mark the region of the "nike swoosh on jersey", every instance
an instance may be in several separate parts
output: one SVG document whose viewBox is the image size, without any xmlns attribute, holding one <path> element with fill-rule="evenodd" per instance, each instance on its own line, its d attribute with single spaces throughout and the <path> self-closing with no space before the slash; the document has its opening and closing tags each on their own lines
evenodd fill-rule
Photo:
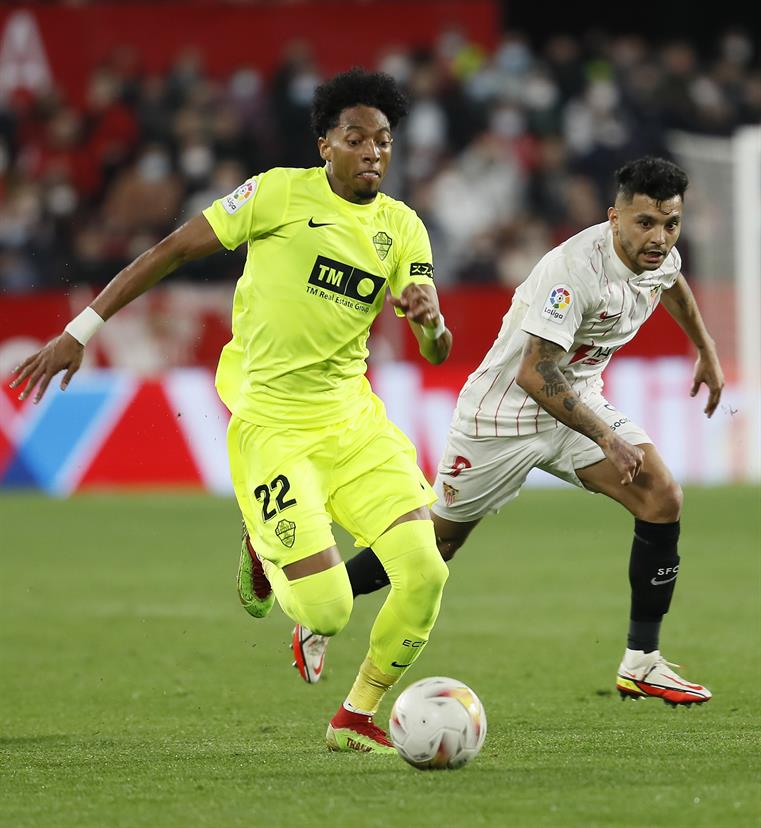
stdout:
<svg viewBox="0 0 761 828">
<path fill-rule="evenodd" d="M 399 668 L 409 667 L 411 665 L 409 664 L 402 664 L 395 662 L 397 661 L 391 661 L 391 666 Z"/>
<path fill-rule="evenodd" d="M 314 228 L 326 226 L 333 226 L 333 223 L 316 223 L 313 218 L 310 218 L 308 225 L 309 227 Z"/>
</svg>

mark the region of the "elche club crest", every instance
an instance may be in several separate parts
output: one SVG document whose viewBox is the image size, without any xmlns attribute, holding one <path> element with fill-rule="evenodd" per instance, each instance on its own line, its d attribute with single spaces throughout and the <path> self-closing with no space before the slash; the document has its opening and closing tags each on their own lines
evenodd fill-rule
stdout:
<svg viewBox="0 0 761 828">
<path fill-rule="evenodd" d="M 284 546 L 288 548 L 292 548 L 295 542 L 296 528 L 296 524 L 293 522 L 285 519 L 281 519 L 276 526 L 275 533 Z"/>
<path fill-rule="evenodd" d="M 372 239 L 373 244 L 381 261 L 385 260 L 392 244 L 392 239 L 383 231 L 379 231 Z"/>
</svg>

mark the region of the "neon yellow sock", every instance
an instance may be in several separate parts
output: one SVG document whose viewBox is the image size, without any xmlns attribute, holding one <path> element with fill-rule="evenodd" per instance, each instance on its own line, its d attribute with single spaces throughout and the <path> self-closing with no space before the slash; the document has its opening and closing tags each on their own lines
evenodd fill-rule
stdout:
<svg viewBox="0 0 761 828">
<path fill-rule="evenodd" d="M 369 715 L 374 714 L 387 690 L 396 683 L 398 677 L 385 674 L 378 670 L 367 656 L 362 665 L 344 705 L 349 709 Z"/>
<path fill-rule="evenodd" d="M 336 634 L 347 624 L 353 605 L 352 591 L 345 565 L 343 562 L 326 570 L 290 581 L 282 570 L 267 560 L 263 566 L 281 608 L 293 620 L 307 627 L 312 631 L 321 635 L 331 636 Z"/>
<path fill-rule="evenodd" d="M 265 573 L 272 587 L 279 605 L 285 614 L 293 620 L 298 622 L 289 580 L 283 571 L 273 563 L 263 557 L 262 562 Z"/>
<path fill-rule="evenodd" d="M 438 614 L 444 584 L 448 576 L 448 569 L 437 549 L 432 520 L 413 520 L 401 523 L 384 533 L 373 545 L 373 549 L 389 575 L 391 590 L 378 615 L 371 631 L 370 648 L 347 699 L 352 707 L 372 714 L 376 711 L 385 693 L 417 658 L 424 647 Z"/>
</svg>

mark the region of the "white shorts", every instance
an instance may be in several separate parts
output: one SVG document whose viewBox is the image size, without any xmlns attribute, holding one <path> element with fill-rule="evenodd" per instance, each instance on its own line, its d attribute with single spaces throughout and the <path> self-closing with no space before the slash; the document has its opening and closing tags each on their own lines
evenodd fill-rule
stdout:
<svg viewBox="0 0 761 828">
<path fill-rule="evenodd" d="M 495 512 L 517 496 L 532 468 L 538 468 L 584 489 L 575 471 L 603 460 L 605 455 L 595 442 L 559 422 L 556 428 L 525 436 L 477 437 L 467 435 L 450 427 L 447 445 L 438 468 L 434 489 L 439 500 L 431 508 L 440 517 L 456 522 L 476 520 Z M 644 431 L 600 396 L 590 407 L 619 436 L 634 445 L 653 442 Z"/>
</svg>

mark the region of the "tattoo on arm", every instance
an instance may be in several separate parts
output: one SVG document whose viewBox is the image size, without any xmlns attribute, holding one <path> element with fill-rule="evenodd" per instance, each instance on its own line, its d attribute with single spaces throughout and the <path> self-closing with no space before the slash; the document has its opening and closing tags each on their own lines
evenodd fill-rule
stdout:
<svg viewBox="0 0 761 828">
<path fill-rule="evenodd" d="M 564 407 L 567 411 L 572 412 L 575 407 L 576 407 L 578 403 L 578 399 L 574 397 L 570 397 L 563 400 Z"/>
<path fill-rule="evenodd" d="M 544 396 L 552 397 L 565 393 L 573 393 L 570 385 L 558 367 L 557 361 L 563 353 L 562 349 L 557 345 L 546 340 L 540 340 L 538 345 L 539 357 L 535 365 L 535 370 L 544 380 L 544 384 L 539 390 Z"/>
<path fill-rule="evenodd" d="M 567 383 L 560 381 L 553 381 L 549 380 L 539 389 L 544 396 L 551 397 L 568 390 Z"/>
<path fill-rule="evenodd" d="M 564 352 L 561 347 L 546 340 L 541 340 L 537 343 L 538 357 L 534 365 L 536 373 L 543 378 L 544 383 L 538 390 L 537 400 L 546 410 L 571 427 L 594 440 L 602 438 L 606 432 L 601 426 L 599 420 L 589 408 L 581 402 L 558 366 L 558 361 Z M 562 406 L 563 417 L 558 405 Z"/>
</svg>

